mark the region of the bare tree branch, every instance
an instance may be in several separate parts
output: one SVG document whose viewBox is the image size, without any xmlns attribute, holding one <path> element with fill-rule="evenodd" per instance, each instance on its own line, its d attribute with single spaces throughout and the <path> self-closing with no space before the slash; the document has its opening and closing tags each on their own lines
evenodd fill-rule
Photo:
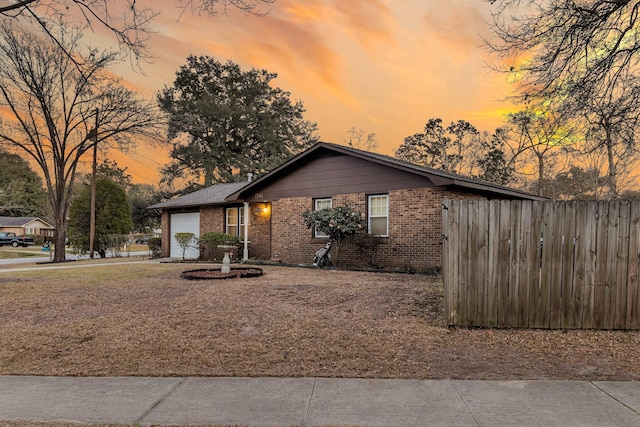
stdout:
<svg viewBox="0 0 640 427">
<path fill-rule="evenodd" d="M 112 33 L 121 51 L 130 55 L 134 62 L 150 60 L 150 55 L 147 51 L 147 41 L 154 30 L 151 22 L 158 14 L 150 7 L 143 6 L 135 0 L 51 0 L 47 1 L 37 0 L 14 0 L 8 5 L 0 7 L 0 17 L 12 18 L 23 23 L 34 24 L 55 40 L 55 35 L 61 26 L 71 25 L 91 28 L 95 30 L 100 26 Z M 269 13 L 268 7 L 277 0 L 176 0 L 176 4 L 184 11 L 189 10 L 195 14 L 209 16 L 217 15 L 221 10 L 224 14 L 230 9 L 240 10 L 244 13 L 257 16 L 262 16 Z M 266 10 L 259 6 L 267 6 Z"/>
<path fill-rule="evenodd" d="M 77 166 L 86 152 L 96 145 L 120 147 L 132 144 L 136 138 L 159 134 L 161 115 L 154 103 L 143 100 L 123 86 L 107 72 L 107 67 L 119 58 L 114 52 L 91 51 L 86 56 L 82 55 L 81 32 L 66 30 L 56 35 L 56 41 L 42 37 L 11 22 L 0 22 L 0 62 L 4 65 L 0 69 L 0 106 L 5 106 L 11 113 L 9 120 L 5 120 L 0 128 L 0 144 L 16 148 L 34 159 L 42 171 L 57 229 L 56 244 L 63 249 L 68 213 Z M 97 129 L 90 133 L 96 108 L 99 112 Z M 64 259 L 64 250 L 54 257 L 58 261 Z"/>
</svg>

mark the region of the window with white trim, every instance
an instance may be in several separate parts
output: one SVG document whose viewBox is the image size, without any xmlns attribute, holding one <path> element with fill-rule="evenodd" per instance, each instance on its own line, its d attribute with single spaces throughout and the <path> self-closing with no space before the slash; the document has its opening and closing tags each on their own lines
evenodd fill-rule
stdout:
<svg viewBox="0 0 640 427">
<path fill-rule="evenodd" d="M 244 240 L 244 227 L 245 229 L 244 207 L 230 207 L 226 208 L 225 215 L 225 233 L 233 236 L 237 236 L 242 243 Z"/>
<path fill-rule="evenodd" d="M 368 198 L 368 229 L 370 234 L 380 237 L 388 237 L 388 195 L 370 195 Z"/>
<path fill-rule="evenodd" d="M 316 210 L 327 209 L 332 208 L 332 198 L 322 198 L 320 199 L 314 199 L 314 210 Z M 330 236 L 329 235 L 316 229 L 314 229 L 314 237 L 319 238 L 327 238 Z"/>
</svg>

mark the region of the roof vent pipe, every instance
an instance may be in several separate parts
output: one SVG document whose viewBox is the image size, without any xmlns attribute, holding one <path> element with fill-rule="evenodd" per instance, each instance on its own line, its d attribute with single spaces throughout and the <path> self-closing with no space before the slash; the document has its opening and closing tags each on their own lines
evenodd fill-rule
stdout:
<svg viewBox="0 0 640 427">
<path fill-rule="evenodd" d="M 249 172 L 247 175 L 248 182 L 251 183 L 253 178 L 253 173 Z"/>
</svg>

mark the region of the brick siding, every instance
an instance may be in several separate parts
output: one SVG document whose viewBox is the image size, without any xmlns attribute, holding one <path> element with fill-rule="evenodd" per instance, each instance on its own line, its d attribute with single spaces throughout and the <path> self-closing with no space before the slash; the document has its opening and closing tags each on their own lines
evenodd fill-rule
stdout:
<svg viewBox="0 0 640 427">
<path fill-rule="evenodd" d="M 453 192 L 437 188 L 419 188 L 389 191 L 389 237 L 382 237 L 373 257 L 373 263 L 377 267 L 389 270 L 412 271 L 428 271 L 440 268 L 442 263 L 442 232 L 441 215 L 442 203 L 445 197 L 466 198 L 481 198 L 471 193 Z M 272 229 L 272 257 L 276 257 L 287 263 L 300 264 L 310 264 L 317 250 L 325 244 L 327 240 L 313 237 L 313 231 L 305 226 L 301 216 L 303 212 L 313 208 L 313 199 L 305 197 L 283 199 L 273 202 Z M 356 267 L 371 267 L 369 260 L 359 251 L 353 242 L 347 240 L 338 251 L 332 248 L 332 256 L 338 255 L 340 264 Z M 346 204 L 363 212 L 367 211 L 367 195 L 363 193 L 334 195 L 333 200 L 334 207 Z"/>
<path fill-rule="evenodd" d="M 169 211 L 163 210 L 161 214 L 161 253 L 163 257 L 170 257 L 170 216 Z"/>
<path fill-rule="evenodd" d="M 445 197 L 461 199 L 481 198 L 473 193 L 455 192 L 435 187 L 395 190 L 389 191 L 389 237 L 381 237 L 373 255 L 373 264 L 370 258 L 361 252 L 353 241 L 348 240 L 338 249 L 335 245 L 331 252 L 333 257 L 337 257 L 340 265 L 364 268 L 376 267 L 387 270 L 408 271 L 429 271 L 440 268 L 442 263 L 442 232 L 441 215 L 442 203 Z M 259 260 L 278 259 L 285 263 L 310 265 L 317 251 L 326 244 L 327 238 L 314 238 L 313 230 L 306 227 L 301 216 L 304 211 L 313 209 L 313 199 L 309 197 L 293 197 L 272 201 L 270 207 L 270 216 L 259 215 L 255 209 L 255 204 L 250 204 L 249 258 Z M 200 211 L 200 234 L 212 231 L 225 232 L 224 224 L 225 206 L 203 206 Z M 333 207 L 347 204 L 362 212 L 367 212 L 367 193 L 353 193 L 333 195 Z M 162 255 L 169 257 L 169 212 L 165 210 L 162 214 Z M 242 258 L 242 246 L 236 254 Z"/>
<path fill-rule="evenodd" d="M 270 218 L 272 218 L 272 206 L 268 207 L 270 208 L 269 214 L 265 215 L 257 214 L 255 208 L 255 204 L 250 204 L 249 238 L 250 242 L 249 249 L 249 259 L 267 260 L 271 258 L 271 223 Z"/>
</svg>

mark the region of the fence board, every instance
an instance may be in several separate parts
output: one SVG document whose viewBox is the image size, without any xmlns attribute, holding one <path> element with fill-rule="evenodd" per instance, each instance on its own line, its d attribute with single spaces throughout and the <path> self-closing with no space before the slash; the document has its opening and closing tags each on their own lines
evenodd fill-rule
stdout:
<svg viewBox="0 0 640 427">
<path fill-rule="evenodd" d="M 452 269 L 451 262 L 452 257 L 450 253 L 455 246 L 450 245 L 448 241 L 453 228 L 449 221 L 451 219 L 449 215 L 451 200 L 445 197 L 442 204 L 442 210 L 441 214 L 442 218 L 442 246 L 443 250 L 442 255 L 442 261 L 443 265 L 442 276 L 444 291 L 444 299 L 445 307 L 450 307 L 452 300 L 450 294 L 450 290 L 452 287 L 453 282 L 450 277 Z M 447 313 L 447 324 L 451 324 L 450 320 L 448 317 L 449 313 Z"/>
<path fill-rule="evenodd" d="M 640 294 L 638 294 L 639 284 L 640 242 L 640 202 L 635 201 L 631 203 L 630 214 L 629 261 L 627 300 L 626 318 L 625 327 L 629 329 L 636 329 L 640 328 L 639 303 Z"/>
<path fill-rule="evenodd" d="M 521 214 L 519 238 L 520 252 L 518 261 L 519 269 L 519 282 L 517 286 L 518 322 L 518 326 L 527 328 L 529 320 L 529 298 L 530 294 L 529 289 L 532 284 L 531 268 L 530 264 L 532 257 L 530 241 L 532 240 L 531 230 L 532 222 L 532 201 L 523 201 L 521 207 Z"/>
<path fill-rule="evenodd" d="M 604 325 L 605 299 L 607 280 L 607 257 L 609 226 L 609 203 L 602 201 L 597 203 L 597 241 L 596 245 L 597 249 L 596 260 L 596 279 L 594 291 L 594 296 L 592 312 L 594 325 Z"/>
<path fill-rule="evenodd" d="M 566 204 L 562 203 L 554 203 L 554 211 L 556 215 L 554 222 L 554 226 L 552 247 L 553 259 L 552 272 L 551 309 L 550 328 L 562 328 L 561 315 L 562 288 L 561 286 L 563 274 L 563 260 L 562 256 L 563 252 L 564 234 L 564 221 Z"/>
<path fill-rule="evenodd" d="M 614 201 L 609 202 L 608 219 L 607 253 L 605 291 L 604 304 L 603 329 L 613 329 L 615 314 L 615 288 L 617 253 L 618 247 L 619 204 Z"/>
<path fill-rule="evenodd" d="M 615 294 L 614 329 L 623 329 L 625 325 L 626 315 L 626 300 L 627 294 L 629 247 L 629 231 L 630 203 L 627 201 L 620 201 L 619 206 L 618 236 L 617 240 L 616 267 Z"/>
<path fill-rule="evenodd" d="M 465 325 L 469 325 L 468 310 L 467 280 L 472 268 L 469 268 L 468 239 L 469 226 L 468 225 L 468 203 L 461 203 L 458 204 L 459 212 L 459 239 L 458 237 L 459 249 L 458 292 L 458 297 L 461 299 L 456 303 L 459 324 Z"/>
<path fill-rule="evenodd" d="M 466 288 L 467 296 L 467 305 L 466 309 L 467 313 L 468 324 L 472 326 L 477 326 L 478 304 L 478 289 L 479 284 L 478 275 L 478 223 L 479 219 L 478 210 L 479 200 L 471 200 L 468 204 L 468 233 L 467 242 L 468 248 L 466 262 L 469 267 L 467 271 L 467 284 Z"/>
<path fill-rule="evenodd" d="M 443 275 L 447 320 L 450 325 L 551 328 L 640 329 L 640 202 L 609 201 L 605 202 L 456 201 L 446 199 L 443 209 Z"/>
<path fill-rule="evenodd" d="M 536 328 L 541 327 L 541 290 L 540 283 L 541 269 L 542 219 L 543 205 L 540 203 L 532 203 L 531 212 L 531 221 L 529 242 L 529 252 L 531 256 L 528 265 L 530 278 L 529 285 L 529 299 L 528 326 Z"/>
<path fill-rule="evenodd" d="M 585 246 L 586 250 L 585 257 L 585 285 L 583 290 L 582 321 L 582 329 L 590 329 L 594 327 L 593 310 L 594 295 L 597 266 L 597 260 L 596 256 L 597 252 L 597 203 L 586 203 L 586 222 L 584 228 L 583 237 L 585 240 Z"/>
<path fill-rule="evenodd" d="M 486 303 L 487 311 L 485 319 L 486 326 L 491 327 L 498 326 L 498 306 L 500 285 L 502 278 L 502 269 L 499 267 L 504 264 L 501 260 L 500 255 L 500 248 L 501 244 L 500 233 L 500 202 L 495 200 L 488 202 L 489 213 L 487 233 L 486 235 L 488 250 Z"/>
<path fill-rule="evenodd" d="M 515 326 L 519 326 L 518 320 L 519 306 L 518 294 L 520 282 L 520 271 L 519 264 L 521 253 L 521 240 L 520 235 L 521 231 L 522 205 L 522 201 L 513 201 L 511 204 L 511 222 L 509 246 L 510 250 L 510 268 L 508 292 L 509 305 L 507 314 L 508 324 Z"/>
<path fill-rule="evenodd" d="M 553 252 L 554 244 L 555 205 L 551 202 L 539 204 L 543 207 L 542 222 L 541 260 L 540 297 L 540 310 L 538 322 L 532 325 L 532 327 L 541 328 L 549 328 L 551 320 L 551 295 L 553 284 L 553 272 L 554 256 Z"/>
<path fill-rule="evenodd" d="M 561 306 L 560 319 L 562 328 L 574 328 L 572 311 L 573 309 L 573 297 L 572 293 L 573 277 L 575 238 L 575 228 L 576 206 L 576 202 L 568 202 L 565 206 L 565 212 L 563 232 L 562 261 L 563 265 L 562 269 L 561 286 Z"/>
<path fill-rule="evenodd" d="M 499 222 L 499 254 L 500 266 L 499 270 L 498 295 L 497 308 L 498 326 L 505 327 L 509 327 L 509 314 L 510 310 L 509 291 L 509 283 L 510 235 L 511 213 L 511 205 L 509 201 L 501 200 L 499 204 L 500 217 Z"/>
<path fill-rule="evenodd" d="M 488 216 L 488 201 L 484 200 L 479 200 L 477 214 L 478 226 L 476 226 L 477 234 L 477 255 L 476 276 L 478 281 L 477 286 L 477 312 L 476 321 L 478 325 L 486 325 L 488 314 L 488 304 L 487 300 L 488 296 L 488 280 L 487 276 L 488 268 L 487 269 L 489 255 L 488 248 Z"/>
<path fill-rule="evenodd" d="M 587 238 L 584 233 L 587 221 L 586 214 L 586 204 L 583 202 L 576 202 L 575 207 L 576 211 L 575 224 L 574 262 L 571 292 L 571 310 L 572 314 L 571 325 L 575 328 L 581 328 L 583 316 L 583 301 L 586 273 L 587 253 Z"/>
<path fill-rule="evenodd" d="M 445 296 L 447 300 L 448 314 L 448 324 L 451 325 L 459 324 L 459 318 L 457 306 L 459 302 L 459 290 L 458 285 L 459 263 L 458 251 L 459 241 L 459 202 L 455 200 L 448 200 L 444 208 L 448 207 L 447 214 L 442 216 L 446 221 L 446 227 L 442 227 L 446 237 L 446 246 L 447 263 L 443 265 L 443 278 L 446 277 L 445 292 Z"/>
</svg>

